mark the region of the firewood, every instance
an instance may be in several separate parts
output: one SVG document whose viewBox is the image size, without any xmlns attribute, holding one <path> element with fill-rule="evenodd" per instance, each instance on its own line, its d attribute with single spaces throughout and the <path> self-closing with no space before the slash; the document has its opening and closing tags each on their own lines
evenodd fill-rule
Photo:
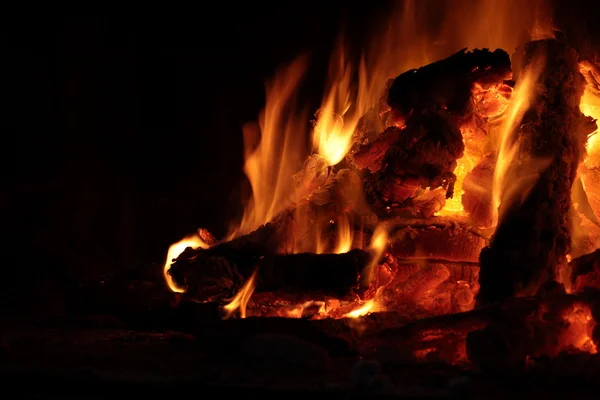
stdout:
<svg viewBox="0 0 600 400">
<path fill-rule="evenodd" d="M 360 273 L 371 263 L 372 255 L 368 252 L 358 249 L 342 254 L 315 254 L 311 253 L 293 254 L 268 254 L 263 256 L 243 258 L 248 254 L 231 250 L 231 254 L 225 254 L 222 249 L 188 249 L 172 265 L 169 272 L 177 283 L 187 288 L 187 295 L 199 300 L 229 297 L 233 294 L 257 271 L 256 280 L 256 292 L 307 293 L 317 292 L 326 295 L 342 297 L 352 295 L 353 291 L 368 288 L 360 285 Z"/>
<path fill-rule="evenodd" d="M 420 68 L 408 71 L 402 74 L 395 79 L 388 92 L 387 103 L 395 110 L 403 115 L 409 115 L 413 109 L 419 110 L 443 108 L 455 115 L 464 115 L 468 113 L 471 105 L 472 92 L 476 84 L 484 90 L 492 86 L 503 85 L 505 80 L 511 79 L 511 62 L 508 54 L 504 51 L 499 49 L 491 52 L 487 49 L 478 49 L 468 52 L 464 49 L 447 58 Z"/>
<path fill-rule="evenodd" d="M 382 168 L 375 173 L 369 174 L 365 180 L 365 192 L 374 212 L 379 215 L 400 214 L 430 217 L 442 208 L 446 198 L 451 198 L 456 177 L 453 172 L 456 167 L 456 160 L 463 156 L 464 146 L 461 133 L 456 120 L 454 120 L 446 110 L 424 110 L 415 112 L 408 121 L 406 127 L 387 151 L 382 161 Z M 383 135 L 393 135 L 398 128 L 389 128 Z"/>
<path fill-rule="evenodd" d="M 570 248 L 570 230 L 571 192 L 589 131 L 590 118 L 584 117 L 578 107 L 584 89 L 585 81 L 580 72 L 575 51 L 557 40 L 541 40 L 528 43 L 519 49 L 513 59 L 517 61 L 515 71 L 520 73 L 538 57 L 544 57 L 544 66 L 534 87 L 535 97 L 518 126 L 517 141 L 521 143 L 521 158 L 510 166 L 517 172 L 528 173 L 532 171 L 521 171 L 519 164 L 533 158 L 549 160 L 549 166 L 541 172 L 538 180 L 524 200 L 501 206 L 501 219 L 489 246 L 481 252 L 480 290 L 477 301 L 484 304 L 520 295 L 534 294 L 546 281 L 558 279 L 560 269 L 566 265 L 566 257 Z"/>
</svg>

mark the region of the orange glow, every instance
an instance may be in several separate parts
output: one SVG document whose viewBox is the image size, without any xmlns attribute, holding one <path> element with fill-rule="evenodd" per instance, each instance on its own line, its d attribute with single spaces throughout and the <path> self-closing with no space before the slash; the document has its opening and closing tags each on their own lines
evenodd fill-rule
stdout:
<svg viewBox="0 0 600 400">
<path fill-rule="evenodd" d="M 563 317 L 569 324 L 568 330 L 562 337 L 561 343 L 563 347 L 572 347 L 580 351 L 587 352 L 593 354 L 597 354 L 597 347 L 592 338 L 592 333 L 596 323 L 592 316 L 591 310 L 587 305 L 581 304 L 574 304 L 571 309 L 568 310 Z"/>
<path fill-rule="evenodd" d="M 177 286 L 170 275 L 167 273 L 174 259 L 176 259 L 186 248 L 190 247 L 195 249 L 200 248 L 209 248 L 209 245 L 202 240 L 197 233 L 184 238 L 180 241 L 173 244 L 169 247 L 163 270 L 163 274 L 166 282 L 170 290 L 177 293 L 181 293 L 185 292 L 185 288 Z"/>
<path fill-rule="evenodd" d="M 239 310 L 240 318 L 246 318 L 246 311 L 247 305 L 255 289 L 256 285 L 256 277 L 258 270 L 255 270 L 254 272 L 235 296 L 228 304 L 222 307 L 226 313 L 225 318 L 231 317 L 236 310 Z"/>
</svg>

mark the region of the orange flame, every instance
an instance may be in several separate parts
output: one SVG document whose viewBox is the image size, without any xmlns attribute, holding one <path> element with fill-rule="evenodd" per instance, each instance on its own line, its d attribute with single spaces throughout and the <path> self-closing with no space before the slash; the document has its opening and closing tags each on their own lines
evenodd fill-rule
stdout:
<svg viewBox="0 0 600 400">
<path fill-rule="evenodd" d="M 345 253 L 351 250 L 352 246 L 353 236 L 353 232 L 351 228 L 350 223 L 346 215 L 342 215 L 338 220 L 337 244 L 333 252 L 337 254 Z"/>
<path fill-rule="evenodd" d="M 186 248 L 190 247 L 195 249 L 200 248 L 208 249 L 210 246 L 201 239 L 197 233 L 186 237 L 179 241 L 169 247 L 163 270 L 163 274 L 166 282 L 171 291 L 177 293 L 181 293 L 185 292 L 185 288 L 177 286 L 170 275 L 167 273 L 174 259 L 181 255 Z"/>
<path fill-rule="evenodd" d="M 254 291 L 256 286 L 256 282 L 255 282 L 258 269 L 257 269 L 246 282 L 240 290 L 235 296 L 228 304 L 222 307 L 226 313 L 225 318 L 228 318 L 232 316 L 236 310 L 239 310 L 240 318 L 246 318 L 246 311 L 247 305 Z"/>
<path fill-rule="evenodd" d="M 384 224 L 378 224 L 371 239 L 370 249 L 373 256 L 370 263 L 363 272 L 363 275 L 369 283 L 373 281 L 375 269 L 388 245 L 388 227 Z M 378 288 L 374 297 L 359 305 L 359 307 L 347 313 L 344 317 L 353 318 L 357 318 L 373 312 L 379 311 L 383 310 L 382 303 L 383 288 Z"/>
<path fill-rule="evenodd" d="M 228 239 L 251 232 L 263 224 L 270 221 L 279 213 L 291 204 L 293 191 L 290 178 L 298 169 L 306 155 L 304 141 L 307 133 L 305 126 L 307 113 L 296 108 L 296 92 L 307 67 L 307 57 L 299 57 L 288 66 L 278 71 L 274 79 L 266 84 L 266 105 L 259 118 L 259 122 L 246 124 L 243 128 L 244 134 L 245 160 L 244 170 L 250 182 L 252 193 L 246 205 L 243 217 L 238 226 L 231 229 Z"/>
</svg>

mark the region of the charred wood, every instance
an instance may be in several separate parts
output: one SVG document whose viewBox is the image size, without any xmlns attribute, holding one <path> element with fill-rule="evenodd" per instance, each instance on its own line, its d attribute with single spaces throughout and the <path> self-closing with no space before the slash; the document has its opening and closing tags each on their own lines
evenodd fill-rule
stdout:
<svg viewBox="0 0 600 400">
<path fill-rule="evenodd" d="M 456 115 L 465 115 L 471 106 L 472 90 L 476 84 L 484 89 L 503 84 L 505 80 L 511 79 L 511 63 L 509 55 L 504 51 L 499 49 L 492 52 L 487 49 L 478 49 L 468 52 L 464 49 L 447 58 L 420 68 L 408 71 L 402 74 L 395 79 L 388 92 L 387 102 L 391 108 L 403 115 L 408 116 L 412 110 L 437 109 L 443 108 Z"/>
<path fill-rule="evenodd" d="M 479 303 L 484 304 L 520 295 L 534 294 L 548 280 L 559 280 L 559 270 L 566 265 L 566 257 L 570 248 L 570 230 L 571 192 L 589 131 L 589 119 L 579 111 L 579 103 L 584 90 L 585 80 L 579 71 L 576 52 L 557 40 L 542 40 L 529 43 L 518 49 L 514 59 L 521 62 L 514 69 L 522 75 L 527 67 L 544 59 L 544 65 L 534 87 L 534 99 L 520 122 L 516 136 L 521 148 L 521 158 L 512 164 L 513 171 L 520 171 L 520 163 L 535 159 L 547 159 L 550 165 L 540 173 L 539 178 L 523 201 L 500 206 L 501 219 L 489 246 L 481 252 L 481 265 Z"/>
</svg>

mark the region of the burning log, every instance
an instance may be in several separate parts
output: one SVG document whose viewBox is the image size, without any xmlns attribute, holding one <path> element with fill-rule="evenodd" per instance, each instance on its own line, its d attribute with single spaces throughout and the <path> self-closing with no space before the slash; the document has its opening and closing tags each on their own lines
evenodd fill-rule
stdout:
<svg viewBox="0 0 600 400">
<path fill-rule="evenodd" d="M 430 217 L 442 208 L 446 198 L 453 197 L 453 189 L 456 176 L 452 173 L 456 167 L 456 160 L 463 156 L 464 146 L 459 128 L 445 111 L 431 112 L 423 111 L 420 115 L 416 115 L 409 120 L 406 127 L 386 153 L 383 162 L 384 167 L 379 171 L 367 177 L 365 181 L 365 189 L 367 197 L 375 212 L 380 215 L 387 215 L 393 210 L 410 216 L 419 215 Z M 385 135 L 395 135 L 386 131 Z M 397 130 L 397 128 L 388 128 L 388 130 Z"/>
<path fill-rule="evenodd" d="M 233 251 L 228 255 L 224 255 L 223 248 L 187 250 L 172 265 L 169 272 L 177 284 L 187 288 L 188 295 L 199 300 L 209 300 L 230 296 L 255 274 L 256 292 L 273 291 L 310 296 L 314 296 L 315 292 L 324 295 L 341 297 L 352 296 L 353 291 L 361 289 L 365 290 L 369 287 L 361 287 L 359 274 L 371 263 L 372 255 L 365 251 L 357 249 L 341 254 L 315 254 L 311 253 L 293 254 L 271 254 L 259 257 L 244 258 L 244 254 Z"/>
<path fill-rule="evenodd" d="M 347 158 L 356 168 L 370 170 L 364 182 L 367 198 L 375 213 L 381 216 L 395 215 L 431 217 L 444 206 L 446 199 L 453 197 L 455 177 L 454 171 L 465 150 L 463 139 L 468 141 L 487 136 L 487 117 L 499 115 L 506 108 L 512 89 L 510 60 L 506 52 L 499 50 L 493 52 L 483 49 L 470 52 L 463 50 L 445 59 L 418 69 L 405 72 L 389 83 L 384 105 L 379 104 L 379 119 L 373 110 L 364 117 L 366 122 L 358 125 L 360 132 L 355 135 L 357 143 Z M 380 126 L 387 127 L 376 139 L 372 132 Z"/>
<path fill-rule="evenodd" d="M 557 40 L 542 40 L 529 43 L 517 50 L 516 59 L 523 62 L 514 69 L 523 75 L 526 67 L 532 67 L 543 57 L 544 65 L 534 84 L 534 99 L 517 125 L 516 141 L 521 147 L 521 158 L 513 162 L 512 169 L 527 174 L 533 171 L 520 171 L 520 164 L 534 158 L 548 160 L 549 164 L 522 202 L 503 203 L 500 211 L 501 219 L 489 246 L 481 252 L 481 288 L 477 301 L 484 304 L 520 295 L 534 294 L 547 280 L 559 280 L 559 271 L 565 265 L 570 246 L 570 230 L 571 192 L 590 127 L 590 118 L 584 117 L 578 107 L 584 89 L 585 81 L 580 72 L 575 51 Z"/>
<path fill-rule="evenodd" d="M 468 52 L 464 49 L 447 58 L 420 68 L 408 71 L 397 77 L 389 89 L 387 101 L 391 108 L 401 115 L 407 117 L 411 114 L 412 110 L 421 110 L 442 108 L 454 115 L 464 116 L 468 114 L 472 106 L 472 92 L 477 84 L 477 91 L 483 93 L 497 87 L 503 87 L 510 83 L 505 80 L 511 79 L 511 62 L 508 54 L 504 51 L 499 49 L 491 52 L 487 49 L 478 49 Z M 500 105 L 491 104 L 482 100 L 478 105 L 485 115 L 495 115 L 499 113 L 497 109 L 492 112 L 493 108 L 500 108 Z M 502 102 L 499 97 L 496 102 Z"/>
</svg>

